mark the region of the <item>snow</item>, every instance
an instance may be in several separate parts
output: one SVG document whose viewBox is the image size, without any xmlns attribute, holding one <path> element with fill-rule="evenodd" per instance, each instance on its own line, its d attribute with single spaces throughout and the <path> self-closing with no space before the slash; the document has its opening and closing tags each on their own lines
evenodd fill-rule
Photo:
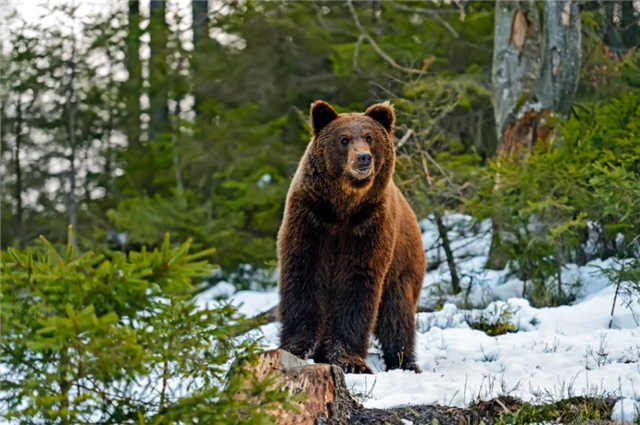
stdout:
<svg viewBox="0 0 640 425">
<path fill-rule="evenodd" d="M 632 422 L 637 415 L 640 410 L 640 402 L 632 399 L 623 398 L 618 401 L 614 407 L 612 417 L 611 419 L 616 422 L 627 423 Z"/>
<path fill-rule="evenodd" d="M 445 303 L 439 311 L 417 314 L 416 354 L 422 374 L 405 371 L 384 371 L 376 341 L 372 338 L 368 361 L 376 372 L 374 376 L 348 374 L 345 379 L 352 392 L 359 395 L 364 406 L 370 408 L 385 408 L 421 404 L 436 404 L 462 407 L 480 399 L 486 400 L 503 395 L 509 395 L 537 403 L 582 395 L 620 397 L 614 409 L 614 420 L 633 421 L 640 410 L 640 315 L 618 300 L 613 320 L 610 315 L 615 289 L 598 269 L 616 266 L 612 259 L 594 260 L 583 266 L 568 264 L 563 269 L 563 289 L 577 299 L 571 304 L 558 307 L 536 308 L 522 297 L 523 282 L 512 276 L 508 269 L 497 271 L 484 269 L 491 240 L 490 223 L 484 222 L 473 228 L 471 218 L 458 214 L 448 214 L 443 217 L 446 225 L 452 227 L 449 236 L 456 257 L 463 290 L 459 296 L 443 295 L 440 286 L 449 279 L 449 271 L 442 250 L 436 247 L 437 229 L 431 220 L 422 220 L 423 240 L 428 261 L 439 266 L 425 275 L 421 301 L 421 307 L 432 308 L 439 302 Z M 269 309 L 278 303 L 277 290 L 231 292 L 230 286 L 224 282 L 201 294 L 198 302 L 209 302 L 223 292 L 245 315 L 252 316 Z M 496 317 L 507 309 L 518 332 L 493 337 L 468 326 L 469 319 L 480 316 Z M 251 336 L 262 337 L 266 349 L 278 347 L 278 324 L 271 323 L 253 332 Z M 473 310 L 464 310 L 460 306 L 472 306 Z"/>
<path fill-rule="evenodd" d="M 276 287 L 268 291 L 254 291 L 248 290 L 235 292 L 234 286 L 223 280 L 214 286 L 199 294 L 196 300 L 197 304 L 202 307 L 210 306 L 218 300 L 232 298 L 231 302 L 237 307 L 239 312 L 247 317 L 251 317 L 268 310 L 277 305 L 279 300 Z"/>
<path fill-rule="evenodd" d="M 197 302 L 204 304 L 212 300 L 227 299 L 234 295 L 235 291 L 235 286 L 232 284 L 225 281 L 220 281 L 215 285 L 199 294 Z"/>
</svg>

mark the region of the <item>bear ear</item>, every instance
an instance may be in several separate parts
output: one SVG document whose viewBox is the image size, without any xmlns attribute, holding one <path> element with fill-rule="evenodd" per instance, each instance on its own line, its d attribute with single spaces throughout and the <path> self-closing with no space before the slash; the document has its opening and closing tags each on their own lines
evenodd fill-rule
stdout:
<svg viewBox="0 0 640 425">
<path fill-rule="evenodd" d="M 318 100 L 311 105 L 310 116 L 312 131 L 313 135 L 317 136 L 321 130 L 325 127 L 332 121 L 338 117 L 338 115 L 334 109 L 327 103 L 321 100 Z"/>
<path fill-rule="evenodd" d="M 377 121 L 386 129 L 388 133 L 392 132 L 395 119 L 395 114 L 393 106 L 389 101 L 385 101 L 385 102 L 373 105 L 365 111 L 364 115 L 369 117 Z"/>
</svg>

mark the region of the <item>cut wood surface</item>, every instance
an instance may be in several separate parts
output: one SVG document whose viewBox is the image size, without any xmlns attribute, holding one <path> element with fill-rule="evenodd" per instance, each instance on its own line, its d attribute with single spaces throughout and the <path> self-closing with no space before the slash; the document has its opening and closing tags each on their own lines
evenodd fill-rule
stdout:
<svg viewBox="0 0 640 425">
<path fill-rule="evenodd" d="M 258 378 L 264 378 L 270 373 L 276 373 L 279 383 L 292 394 L 304 394 L 304 400 L 297 403 L 295 410 L 282 410 L 274 411 L 273 415 L 277 417 L 280 424 L 347 424 L 352 423 L 351 418 L 354 412 L 361 408 L 350 395 L 346 386 L 342 370 L 335 365 L 323 364 L 309 364 L 290 353 L 280 349 L 264 352 L 260 355 L 257 365 L 253 367 L 254 372 Z"/>
</svg>

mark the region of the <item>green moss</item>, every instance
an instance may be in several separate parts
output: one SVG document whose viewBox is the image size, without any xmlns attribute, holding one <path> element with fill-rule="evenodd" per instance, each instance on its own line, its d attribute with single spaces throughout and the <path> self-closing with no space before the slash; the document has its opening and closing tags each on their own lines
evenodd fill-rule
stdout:
<svg viewBox="0 0 640 425">
<path fill-rule="evenodd" d="M 496 420 L 496 424 L 504 424 L 515 425 L 535 423 L 555 423 L 572 424 L 600 420 L 610 420 L 615 400 L 610 398 L 582 397 L 574 397 L 563 400 L 540 405 L 536 405 L 529 403 L 524 403 L 516 412 L 506 412 L 500 415 Z"/>
</svg>

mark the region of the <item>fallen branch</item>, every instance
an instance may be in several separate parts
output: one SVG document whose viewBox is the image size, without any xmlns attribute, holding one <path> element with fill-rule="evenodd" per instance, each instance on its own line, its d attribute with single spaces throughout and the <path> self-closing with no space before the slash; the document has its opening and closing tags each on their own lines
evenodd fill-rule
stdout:
<svg viewBox="0 0 640 425">
<path fill-rule="evenodd" d="M 278 305 L 276 305 L 270 309 L 255 316 L 252 319 L 260 322 L 260 326 L 261 325 L 272 323 L 278 321 Z"/>
</svg>

